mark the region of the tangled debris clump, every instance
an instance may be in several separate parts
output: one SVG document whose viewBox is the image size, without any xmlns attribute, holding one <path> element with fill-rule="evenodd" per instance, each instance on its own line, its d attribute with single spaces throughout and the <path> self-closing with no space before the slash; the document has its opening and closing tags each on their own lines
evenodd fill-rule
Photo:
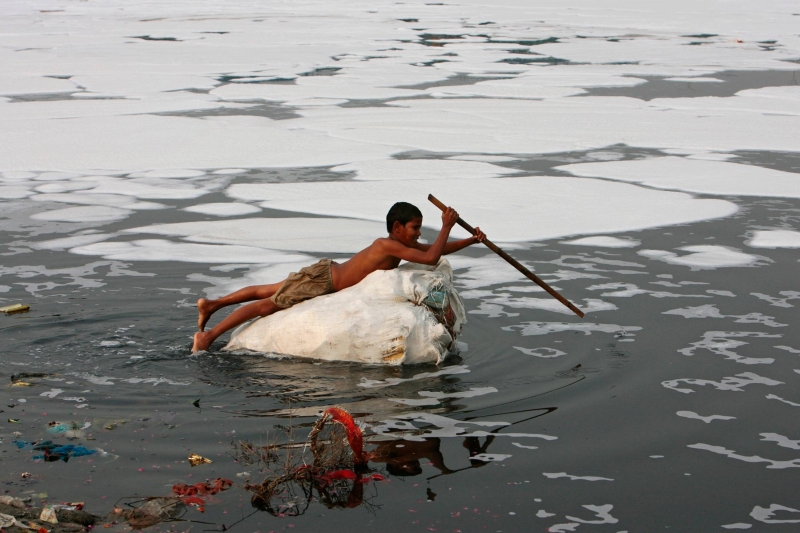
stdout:
<svg viewBox="0 0 800 533">
<path fill-rule="evenodd" d="M 337 406 L 326 410 L 313 427 L 303 447 L 290 444 L 283 447 L 283 462 L 275 456 L 275 446 L 271 451 L 275 460 L 266 479 L 261 484 L 248 484 L 244 488 L 254 493 L 251 501 L 254 506 L 277 516 L 302 514 L 310 503 L 315 499 L 330 507 L 355 507 L 364 503 L 363 488 L 366 483 L 383 480 L 383 475 L 369 472 L 367 465 L 370 455 L 363 450 L 363 434 L 349 413 Z"/>
</svg>

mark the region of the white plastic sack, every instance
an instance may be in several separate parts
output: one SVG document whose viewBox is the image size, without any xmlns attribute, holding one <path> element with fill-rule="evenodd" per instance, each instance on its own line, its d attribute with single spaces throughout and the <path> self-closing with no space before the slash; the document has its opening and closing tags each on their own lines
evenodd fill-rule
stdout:
<svg viewBox="0 0 800 533">
<path fill-rule="evenodd" d="M 357 285 L 335 293 L 315 298 L 241 326 L 234 331 L 224 351 L 247 350 L 319 359 L 393 365 L 427 363 L 439 363 L 456 348 L 456 340 L 466 319 L 462 302 L 452 285 L 452 268 L 443 258 L 435 267 L 409 263 L 395 270 L 373 272 Z"/>
</svg>

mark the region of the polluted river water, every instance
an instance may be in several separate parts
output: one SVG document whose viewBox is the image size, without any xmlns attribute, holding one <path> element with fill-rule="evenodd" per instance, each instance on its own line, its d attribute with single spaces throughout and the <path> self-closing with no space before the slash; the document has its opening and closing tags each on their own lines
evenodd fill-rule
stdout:
<svg viewBox="0 0 800 533">
<path fill-rule="evenodd" d="M 744 2 L 721 5 L 707 1 L 681 7 L 630 10 L 631 2 L 614 0 L 602 11 L 580 3 L 528 5 L 306 3 L 289 6 L 115 3 L 98 6 L 55 1 L 7 2 L 2 9 L 0 97 L 0 305 L 28 304 L 30 311 L 0 316 L 3 343 L 0 464 L 5 493 L 35 507 L 79 501 L 114 532 L 132 528 L 107 513 L 146 498 L 171 496 L 175 485 L 233 481 L 153 529 L 183 531 L 371 530 L 428 531 L 794 531 L 800 521 L 796 482 L 800 445 L 800 335 L 797 330 L 800 205 L 796 16 L 785 2 L 760 11 Z M 398 199 L 416 203 L 424 213 L 423 237 L 432 242 L 440 226 L 439 211 L 425 200 L 431 192 L 587 313 L 581 320 L 487 249 L 476 245 L 448 257 L 468 315 L 457 354 L 439 365 L 393 367 L 311 361 L 270 354 L 222 352 L 227 335 L 199 354 L 190 354 L 198 298 L 221 295 L 246 285 L 274 282 L 322 257 L 344 260 L 385 233 L 384 212 Z M 253 505 L 246 484 L 262 482 L 271 467 L 246 450 L 304 440 L 322 412 L 333 405 L 347 409 L 363 430 L 372 478 L 366 483 L 342 483 L 337 495 L 284 491 L 268 509 Z M 191 453 L 211 460 L 192 466 Z"/>
</svg>

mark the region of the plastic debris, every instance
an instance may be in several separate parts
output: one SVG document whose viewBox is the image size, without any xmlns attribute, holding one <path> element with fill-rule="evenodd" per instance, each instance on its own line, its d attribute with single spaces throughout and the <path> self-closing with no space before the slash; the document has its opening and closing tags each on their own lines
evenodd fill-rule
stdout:
<svg viewBox="0 0 800 533">
<path fill-rule="evenodd" d="M 21 478 L 26 479 L 32 477 L 32 474 L 29 472 L 24 472 L 21 474 Z"/>
<path fill-rule="evenodd" d="M 212 463 L 213 461 L 209 459 L 194 453 L 189 455 L 188 459 L 192 467 L 197 466 L 203 464 Z"/>
<path fill-rule="evenodd" d="M 21 499 L 16 497 L 4 495 L 0 495 L 0 504 L 2 504 L 21 509 L 25 509 L 27 504 Z M 5 526 L 0 526 L 1 527 Z"/>
<path fill-rule="evenodd" d="M 30 306 L 25 304 L 14 304 L 9 306 L 0 307 L 0 312 L 3 312 L 7 314 L 11 314 L 23 312 L 26 312 L 30 310 Z"/>
<path fill-rule="evenodd" d="M 278 516 L 298 514 L 300 506 L 296 500 L 303 494 L 307 500 L 317 498 L 328 507 L 356 507 L 364 503 L 364 483 L 384 480 L 382 475 L 368 472 L 367 463 L 371 456 L 363 450 L 363 435 L 350 414 L 337 406 L 326 410 L 314 426 L 305 445 L 301 447 L 293 443 L 284 445 L 285 457 L 276 457 L 272 462 L 277 468 L 260 484 L 247 484 L 244 488 L 253 492 L 252 505 Z M 314 460 L 308 460 L 306 454 L 310 450 Z"/>
<path fill-rule="evenodd" d="M 129 509 L 115 508 L 113 513 L 120 516 L 127 521 L 128 525 L 133 529 L 143 529 L 161 523 L 179 519 L 185 512 L 185 507 L 183 503 L 179 498 L 171 497 L 157 497 L 155 498 L 149 498 L 130 504 L 133 508 Z M 106 527 L 110 527 L 107 523 Z"/>
<path fill-rule="evenodd" d="M 44 521 L 57 525 L 58 521 L 55 508 L 51 505 L 46 505 L 42 510 L 38 519 Z"/>
<path fill-rule="evenodd" d="M 62 445 L 54 443 L 50 440 L 46 440 L 35 444 L 32 449 L 39 451 L 44 451 L 43 455 L 34 455 L 31 459 L 38 460 L 42 460 L 49 462 L 61 460 L 66 462 L 71 458 L 97 454 L 97 450 L 91 449 L 78 445 Z"/>
<path fill-rule="evenodd" d="M 32 387 L 33 383 L 22 381 L 13 381 L 10 386 L 17 387 Z"/>
<path fill-rule="evenodd" d="M 6 514 L 0 513 L 0 528 L 7 528 L 13 526 L 16 521 L 14 517 Z"/>
<path fill-rule="evenodd" d="M 8 421 L 10 423 L 20 423 L 20 419 L 15 419 L 9 418 Z"/>
</svg>

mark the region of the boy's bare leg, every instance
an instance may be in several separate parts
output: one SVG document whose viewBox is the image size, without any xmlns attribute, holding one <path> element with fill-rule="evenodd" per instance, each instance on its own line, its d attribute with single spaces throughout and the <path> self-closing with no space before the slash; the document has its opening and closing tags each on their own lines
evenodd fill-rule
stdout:
<svg viewBox="0 0 800 533">
<path fill-rule="evenodd" d="M 192 353 L 199 351 L 206 350 L 211 343 L 218 337 L 225 332 L 253 318 L 266 316 L 282 309 L 269 299 L 264 299 L 241 307 L 237 309 L 217 325 L 208 331 L 195 333 L 193 342 Z"/>
<path fill-rule="evenodd" d="M 198 329 L 203 332 L 207 322 L 213 313 L 223 307 L 250 301 L 267 299 L 277 292 L 283 283 L 283 281 L 275 284 L 249 286 L 222 297 L 216 300 L 210 300 L 205 298 L 201 298 L 197 301 L 198 317 Z"/>
</svg>

